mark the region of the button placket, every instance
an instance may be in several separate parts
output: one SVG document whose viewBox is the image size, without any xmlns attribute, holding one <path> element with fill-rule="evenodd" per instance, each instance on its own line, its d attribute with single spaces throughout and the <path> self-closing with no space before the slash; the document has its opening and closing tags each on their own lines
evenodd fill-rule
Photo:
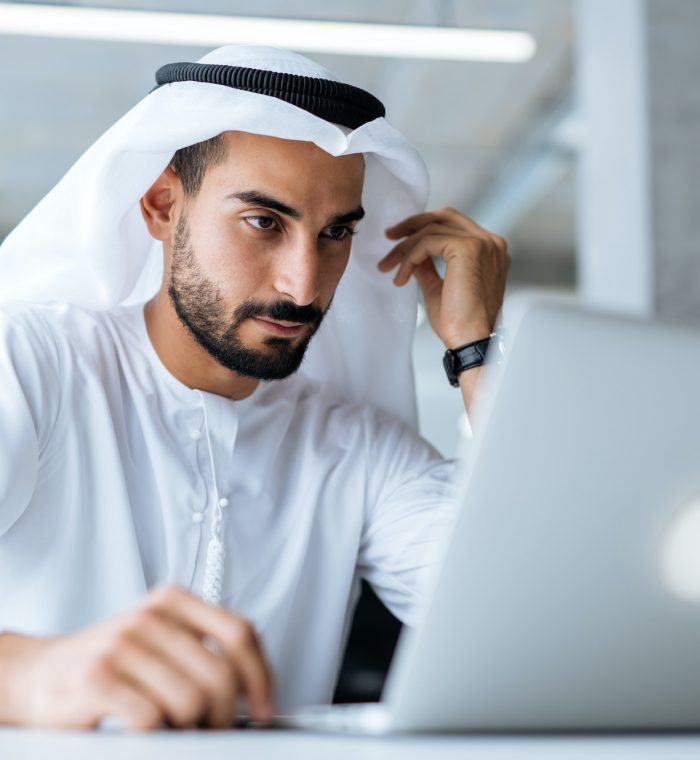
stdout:
<svg viewBox="0 0 700 760">
<path fill-rule="evenodd" d="M 201 472 L 199 460 L 200 453 L 198 443 L 203 438 L 203 420 L 200 419 L 190 427 L 188 434 L 190 439 L 194 444 L 194 457 L 195 467 L 201 479 Z M 191 510 L 191 519 L 193 524 L 197 525 L 201 525 L 204 520 L 206 509 L 206 496 L 201 502 L 202 506 L 197 506 Z"/>
<path fill-rule="evenodd" d="M 203 416 L 203 438 L 207 445 L 213 490 L 213 498 L 206 503 L 211 505 L 211 522 L 210 537 L 207 547 L 203 584 L 202 599 L 217 605 L 221 598 L 225 573 L 226 559 L 225 519 L 224 512 L 229 506 L 229 498 L 222 495 L 219 489 L 222 484 L 218 480 L 218 475 L 224 473 L 227 480 L 230 464 L 229 449 L 233 448 L 238 429 L 238 416 L 228 399 L 209 396 L 201 396 Z M 210 426 L 208 418 L 222 422 L 218 430 Z"/>
</svg>

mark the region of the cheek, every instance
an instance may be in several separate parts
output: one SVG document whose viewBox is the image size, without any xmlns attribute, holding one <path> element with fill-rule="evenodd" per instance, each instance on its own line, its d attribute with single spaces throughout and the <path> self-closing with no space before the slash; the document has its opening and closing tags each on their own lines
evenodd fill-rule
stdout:
<svg viewBox="0 0 700 760">
<path fill-rule="evenodd" d="M 321 270 L 322 289 L 325 295 L 333 296 L 332 295 L 341 280 L 349 262 L 350 252 L 342 253 L 337 252 L 328 256 L 325 260 Z"/>
<path fill-rule="evenodd" d="M 269 277 L 268 267 L 267 263 L 268 259 L 262 251 L 257 251 L 255 246 L 245 245 L 238 240 L 232 239 L 226 239 L 211 248 L 209 261 L 207 265 L 213 278 L 217 280 L 225 290 L 253 290 Z"/>
<path fill-rule="evenodd" d="M 191 231 L 191 239 L 203 272 L 225 292 L 236 293 L 253 289 L 267 277 L 268 258 L 260 243 L 242 235 L 228 218 L 212 217 L 198 220 L 197 234 Z"/>
</svg>

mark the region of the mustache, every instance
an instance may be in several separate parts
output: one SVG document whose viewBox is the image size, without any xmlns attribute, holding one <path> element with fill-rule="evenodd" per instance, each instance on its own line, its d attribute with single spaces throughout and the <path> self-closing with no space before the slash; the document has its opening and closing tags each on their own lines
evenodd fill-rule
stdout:
<svg viewBox="0 0 700 760">
<path fill-rule="evenodd" d="M 273 320 L 295 322 L 299 323 L 320 324 L 323 317 L 321 310 L 311 305 L 299 306 L 288 301 L 281 301 L 269 304 L 254 300 L 248 300 L 239 306 L 234 313 L 235 321 L 239 324 L 246 319 L 254 317 L 266 318 Z"/>
</svg>

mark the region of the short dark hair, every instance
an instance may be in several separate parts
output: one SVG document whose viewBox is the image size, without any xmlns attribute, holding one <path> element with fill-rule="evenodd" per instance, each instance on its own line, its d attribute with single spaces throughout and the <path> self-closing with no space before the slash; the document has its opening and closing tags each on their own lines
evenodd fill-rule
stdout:
<svg viewBox="0 0 700 760">
<path fill-rule="evenodd" d="M 226 157 L 226 145 L 223 133 L 212 138 L 183 148 L 176 151 L 170 163 L 171 166 L 180 179 L 186 196 L 193 197 L 199 192 L 205 173 L 209 168 L 223 163 Z"/>
</svg>

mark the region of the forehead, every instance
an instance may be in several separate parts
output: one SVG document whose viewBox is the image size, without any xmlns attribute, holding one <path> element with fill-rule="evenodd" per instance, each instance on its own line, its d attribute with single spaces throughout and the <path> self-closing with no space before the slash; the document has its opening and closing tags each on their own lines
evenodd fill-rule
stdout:
<svg viewBox="0 0 700 760">
<path fill-rule="evenodd" d="M 361 193 L 364 176 L 364 158 L 361 153 L 334 157 L 312 142 L 291 140 L 237 131 L 224 132 L 226 147 L 226 158 L 215 173 L 221 181 L 240 183 L 253 181 L 270 183 L 271 187 L 291 185 L 297 187 L 300 192 L 309 191 L 315 187 L 320 191 L 356 195 Z"/>
</svg>

